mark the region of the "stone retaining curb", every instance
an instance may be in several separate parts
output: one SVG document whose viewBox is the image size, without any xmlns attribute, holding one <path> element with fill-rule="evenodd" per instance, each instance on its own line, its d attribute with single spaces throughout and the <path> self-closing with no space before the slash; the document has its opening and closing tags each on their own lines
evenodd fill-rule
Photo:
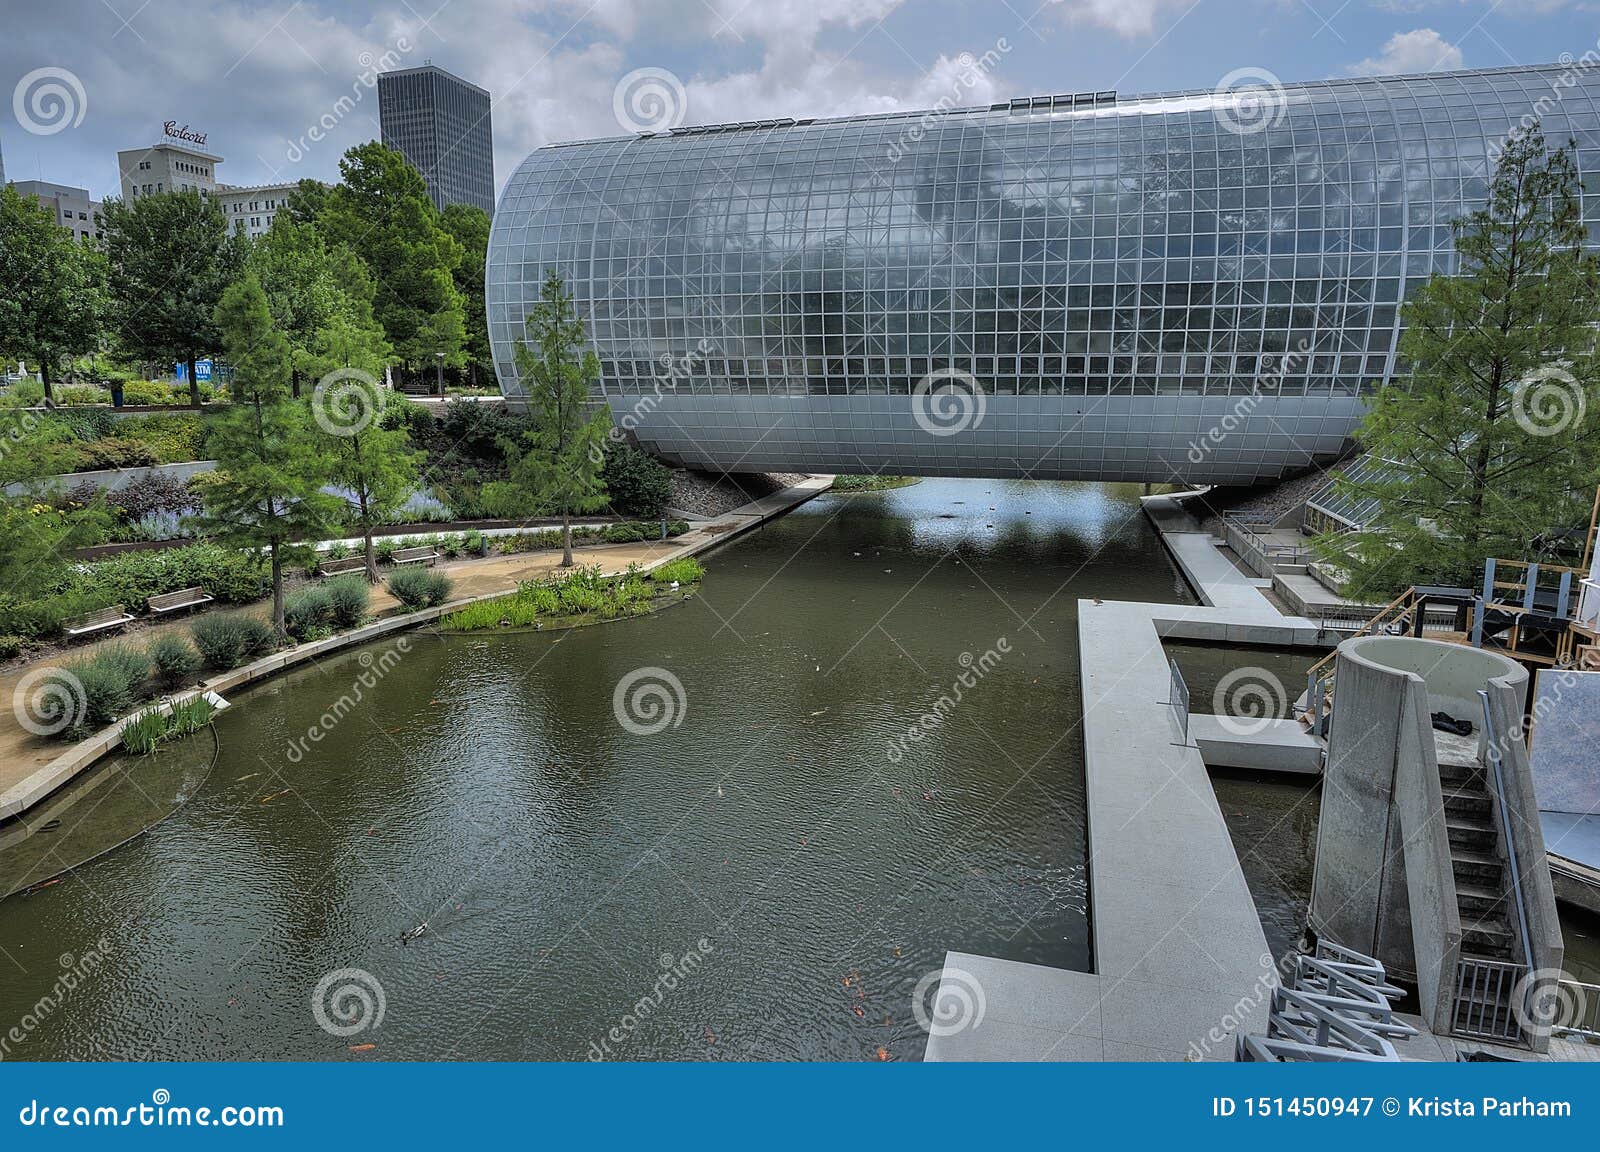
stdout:
<svg viewBox="0 0 1600 1152">
<path fill-rule="evenodd" d="M 168 712 L 173 705 L 208 691 L 224 694 L 321 656 L 439 620 L 443 616 L 476 603 L 497 599 L 514 592 L 511 588 L 455 600 L 440 606 L 389 616 L 346 632 L 278 652 L 246 665 L 214 675 L 191 688 L 141 708 L 79 742 L 0 796 L 0 820 L 10 819 L 38 803 L 93 764 L 120 747 L 122 730 L 134 717 L 154 706 Z M 816 478 L 753 503 L 762 507 L 754 513 L 734 512 L 718 519 L 738 518 L 729 530 L 682 546 L 639 568 L 645 574 L 668 562 L 717 548 L 830 489 L 832 476 Z"/>
</svg>

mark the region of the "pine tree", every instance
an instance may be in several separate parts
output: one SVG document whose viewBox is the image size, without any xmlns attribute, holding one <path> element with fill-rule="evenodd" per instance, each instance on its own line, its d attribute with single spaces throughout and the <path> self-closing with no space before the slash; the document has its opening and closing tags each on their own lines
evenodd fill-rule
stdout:
<svg viewBox="0 0 1600 1152">
<path fill-rule="evenodd" d="M 1401 353 L 1410 375 L 1380 389 L 1356 437 L 1365 450 L 1388 464 L 1363 481 L 1339 481 L 1340 490 L 1351 499 L 1376 501 L 1378 512 L 1361 531 L 1319 539 L 1318 551 L 1348 573 L 1347 592 L 1366 598 L 1387 596 L 1415 583 L 1474 583 L 1485 557 L 1536 558 L 1549 534 L 1586 523 L 1600 468 L 1600 382 L 1593 345 L 1600 314 L 1600 262 L 1581 248 L 1586 238 L 1573 155 L 1567 148 L 1550 152 L 1536 129 L 1507 143 L 1491 183 L 1486 204 L 1453 224 L 1459 270 L 1431 278 L 1404 307 Z"/>
<path fill-rule="evenodd" d="M 599 363 L 558 274 L 549 272 L 526 326 L 528 337 L 516 350 L 516 365 L 528 399 L 533 426 L 524 436 L 520 454 L 511 467 L 510 486 L 525 500 L 524 511 L 554 508 L 562 515 L 564 566 L 572 566 L 571 515 L 604 507 L 607 499 L 603 476 L 605 438 L 611 426 L 609 412 L 603 405 L 589 415 L 588 383 L 599 375 Z"/>
<path fill-rule="evenodd" d="M 208 433 L 208 445 L 218 468 L 204 488 L 203 527 L 223 544 L 265 550 L 270 563 L 273 592 L 273 624 L 280 637 L 284 636 L 283 568 L 286 563 L 305 548 L 296 542 L 316 540 L 327 530 L 338 508 L 338 500 L 320 490 L 331 478 L 331 465 L 305 406 L 291 397 L 291 352 L 288 340 L 274 325 L 264 291 L 254 275 L 248 274 L 224 293 L 214 316 L 224 353 L 233 370 L 230 406 Z"/>
<path fill-rule="evenodd" d="M 403 424 L 389 425 L 382 420 L 388 390 L 379 381 L 391 351 L 371 312 L 370 293 L 363 295 L 357 283 L 344 298 L 346 307 L 334 315 L 319 335 L 316 350 L 323 375 L 311 399 L 315 421 L 325 434 L 325 445 L 331 461 L 333 479 L 346 491 L 351 520 L 362 536 L 368 582 L 379 581 L 372 530 L 389 520 L 416 491 L 423 457 L 411 448 L 409 431 Z"/>
</svg>

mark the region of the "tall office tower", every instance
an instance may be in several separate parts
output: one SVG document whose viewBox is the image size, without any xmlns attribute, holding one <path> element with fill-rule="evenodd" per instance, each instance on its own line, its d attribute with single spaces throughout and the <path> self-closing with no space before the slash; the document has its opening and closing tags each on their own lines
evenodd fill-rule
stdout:
<svg viewBox="0 0 1600 1152">
<path fill-rule="evenodd" d="M 453 202 L 476 205 L 492 215 L 495 207 L 490 93 L 429 63 L 421 67 L 381 73 L 378 82 L 382 143 L 401 152 L 425 179 L 432 202 L 440 209 Z"/>
</svg>

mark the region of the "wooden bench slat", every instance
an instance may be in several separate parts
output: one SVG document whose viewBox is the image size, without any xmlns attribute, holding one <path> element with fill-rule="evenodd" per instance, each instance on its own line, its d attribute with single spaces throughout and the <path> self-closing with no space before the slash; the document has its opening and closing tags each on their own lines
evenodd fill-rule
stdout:
<svg viewBox="0 0 1600 1152">
<path fill-rule="evenodd" d="M 64 622 L 64 633 L 69 636 L 76 636 L 115 627 L 120 627 L 133 620 L 132 615 L 128 614 L 125 605 L 120 604 Z"/>
<path fill-rule="evenodd" d="M 156 613 L 164 613 L 213 601 L 214 597 L 204 591 L 203 587 L 195 586 L 149 597 L 147 602 L 149 610 Z"/>
<path fill-rule="evenodd" d="M 395 564 L 420 563 L 426 563 L 430 564 L 438 559 L 438 554 L 432 547 L 422 546 L 397 550 L 392 554 L 391 562 Z"/>
<path fill-rule="evenodd" d="M 319 574 L 332 575 L 361 570 L 365 567 L 365 560 L 363 556 L 357 555 L 334 560 L 325 560 L 319 561 L 318 568 Z"/>
</svg>

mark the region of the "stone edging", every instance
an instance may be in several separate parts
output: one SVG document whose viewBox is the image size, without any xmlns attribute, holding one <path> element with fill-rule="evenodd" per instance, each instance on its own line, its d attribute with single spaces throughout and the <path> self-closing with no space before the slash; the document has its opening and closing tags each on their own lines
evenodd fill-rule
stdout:
<svg viewBox="0 0 1600 1152">
<path fill-rule="evenodd" d="M 343 633 L 289 648 L 235 669 L 220 672 L 186 690 L 144 706 L 77 743 L 0 796 L 0 820 L 9 819 L 34 806 L 103 757 L 120 748 L 122 729 L 137 716 L 153 708 L 170 712 L 171 706 L 208 691 L 221 693 L 242 687 L 323 655 L 437 621 L 440 617 L 465 607 L 511 594 L 513 588 L 451 601 L 446 604 L 385 617 Z M 713 549 L 806 502 L 831 488 L 831 476 L 828 485 L 797 495 L 792 501 L 768 513 L 739 515 L 739 521 L 730 530 L 668 553 L 638 570 L 647 573 L 667 562 Z"/>
</svg>

